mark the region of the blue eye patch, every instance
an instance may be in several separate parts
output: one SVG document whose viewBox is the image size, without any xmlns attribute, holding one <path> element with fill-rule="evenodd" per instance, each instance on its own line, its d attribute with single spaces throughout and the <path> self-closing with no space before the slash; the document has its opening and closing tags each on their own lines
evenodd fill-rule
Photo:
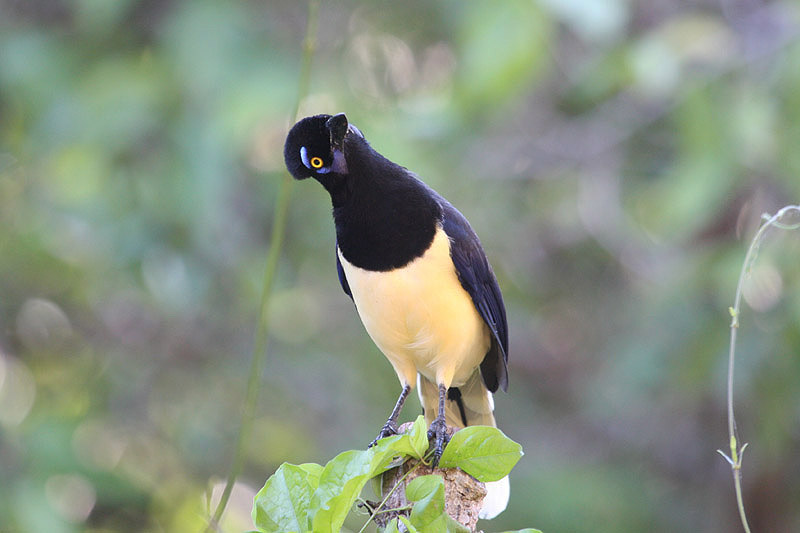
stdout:
<svg viewBox="0 0 800 533">
<path fill-rule="evenodd" d="M 330 172 L 330 167 L 322 167 L 322 159 L 316 156 L 310 159 L 309 159 L 307 150 L 304 145 L 300 150 L 300 157 L 303 164 L 307 168 L 316 172 L 320 174 L 324 174 Z"/>
</svg>

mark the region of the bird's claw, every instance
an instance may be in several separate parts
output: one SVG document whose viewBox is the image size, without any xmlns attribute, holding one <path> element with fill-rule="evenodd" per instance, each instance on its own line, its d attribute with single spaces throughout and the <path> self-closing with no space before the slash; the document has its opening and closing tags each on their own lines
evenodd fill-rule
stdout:
<svg viewBox="0 0 800 533">
<path fill-rule="evenodd" d="M 444 419 L 436 418 L 431 423 L 427 433 L 429 441 L 432 441 L 433 447 L 433 455 L 431 460 L 431 464 L 434 468 L 437 467 L 443 453 L 444 448 L 450 439 L 447 431 L 447 427 Z"/>
<path fill-rule="evenodd" d="M 398 428 L 396 424 L 397 423 L 387 422 L 381 429 L 376 437 L 368 446 L 368 449 L 376 445 L 378 441 L 386 437 L 392 436 L 398 434 Z"/>
</svg>

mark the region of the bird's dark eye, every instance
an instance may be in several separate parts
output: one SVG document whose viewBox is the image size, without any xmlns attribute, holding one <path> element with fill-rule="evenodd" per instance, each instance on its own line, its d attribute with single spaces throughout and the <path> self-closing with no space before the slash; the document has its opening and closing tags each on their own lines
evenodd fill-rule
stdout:
<svg viewBox="0 0 800 533">
<path fill-rule="evenodd" d="M 323 160 L 319 157 L 314 156 L 310 160 L 310 164 L 313 169 L 318 169 L 322 167 L 323 165 Z"/>
</svg>

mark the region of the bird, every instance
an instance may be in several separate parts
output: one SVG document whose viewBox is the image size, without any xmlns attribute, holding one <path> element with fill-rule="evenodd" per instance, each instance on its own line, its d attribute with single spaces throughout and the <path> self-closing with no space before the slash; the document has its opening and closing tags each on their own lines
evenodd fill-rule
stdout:
<svg viewBox="0 0 800 533">
<path fill-rule="evenodd" d="M 344 292 L 350 297 L 369 336 L 394 368 L 402 388 L 391 414 L 371 444 L 398 432 L 397 422 L 404 403 L 411 390 L 417 387 L 433 449 L 432 466 L 436 466 L 449 439 L 447 425 L 457 429 L 472 425 L 495 425 L 493 394 L 499 389 L 508 390 L 508 330 L 505 306 L 498 282 L 479 239 L 465 217 L 448 201 L 405 167 L 398 165 L 377 152 L 344 113 L 314 115 L 301 119 L 289 130 L 284 147 L 285 165 L 295 180 L 314 178 L 330 195 L 336 237 L 335 256 L 338 278 Z M 480 517 L 492 518 L 504 510 L 510 497 L 508 477 L 487 484 L 487 494 Z"/>
</svg>

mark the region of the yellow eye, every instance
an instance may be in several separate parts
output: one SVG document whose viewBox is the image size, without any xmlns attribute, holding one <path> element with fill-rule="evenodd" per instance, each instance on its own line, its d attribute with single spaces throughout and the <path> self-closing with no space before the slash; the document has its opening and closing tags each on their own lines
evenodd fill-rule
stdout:
<svg viewBox="0 0 800 533">
<path fill-rule="evenodd" d="M 312 157 L 309 162 L 312 168 L 317 169 L 321 168 L 323 165 L 323 160 L 319 157 Z"/>
</svg>

